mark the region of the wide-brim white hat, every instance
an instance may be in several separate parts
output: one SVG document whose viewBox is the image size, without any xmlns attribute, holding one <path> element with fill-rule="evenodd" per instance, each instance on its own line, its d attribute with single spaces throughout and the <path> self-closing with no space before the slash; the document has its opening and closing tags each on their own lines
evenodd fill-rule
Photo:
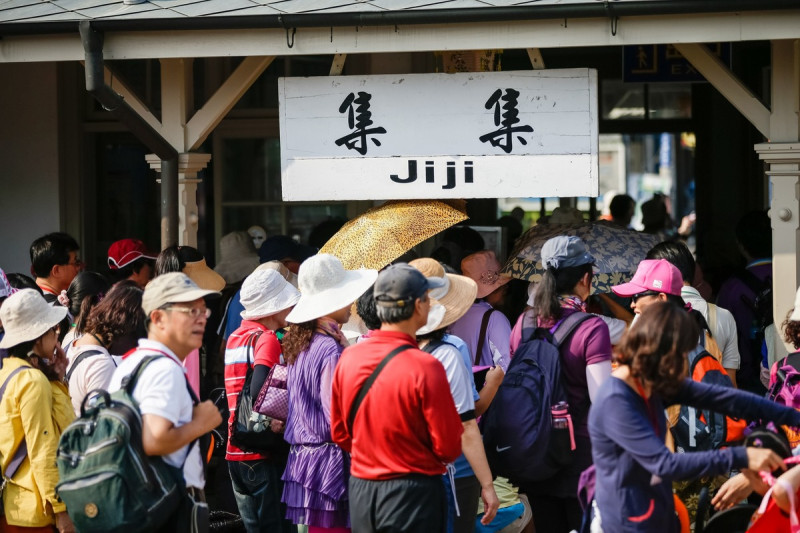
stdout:
<svg viewBox="0 0 800 533">
<path fill-rule="evenodd" d="M 23 289 L 8 297 L 0 308 L 0 320 L 6 333 L 0 342 L 0 348 L 9 348 L 28 341 L 33 341 L 44 335 L 49 330 L 61 322 L 67 314 L 67 308 L 59 306 L 52 306 L 46 302 L 43 296 L 33 289 Z"/>
<path fill-rule="evenodd" d="M 300 292 L 283 277 L 279 271 L 272 269 L 263 269 L 255 271 L 244 280 L 240 292 L 240 301 L 245 309 L 240 314 L 243 320 L 253 320 L 276 314 L 295 305 L 300 299 Z"/>
<path fill-rule="evenodd" d="M 328 254 L 318 254 L 309 258 L 301 264 L 298 274 L 298 283 L 301 295 L 300 300 L 287 317 L 287 321 L 293 323 L 301 323 L 316 319 L 329 314 L 350 305 L 364 293 L 377 279 L 378 271 L 373 269 L 345 270 L 340 260 L 335 256 Z"/>
</svg>

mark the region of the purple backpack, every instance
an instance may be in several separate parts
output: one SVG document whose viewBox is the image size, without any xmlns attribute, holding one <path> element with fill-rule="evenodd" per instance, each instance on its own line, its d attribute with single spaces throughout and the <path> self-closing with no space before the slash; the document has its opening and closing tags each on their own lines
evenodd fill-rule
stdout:
<svg viewBox="0 0 800 533">
<path fill-rule="evenodd" d="M 796 352 L 784 358 L 776 363 L 777 367 L 776 379 L 768 391 L 768 398 L 780 404 L 797 409 L 800 408 L 800 369 L 800 352 Z"/>
</svg>

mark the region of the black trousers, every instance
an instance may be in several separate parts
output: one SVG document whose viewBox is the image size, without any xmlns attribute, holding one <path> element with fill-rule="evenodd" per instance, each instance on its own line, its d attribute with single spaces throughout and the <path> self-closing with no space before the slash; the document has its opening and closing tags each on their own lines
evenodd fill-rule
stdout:
<svg viewBox="0 0 800 533">
<path fill-rule="evenodd" d="M 351 527 L 353 533 L 436 533 L 444 531 L 447 506 L 441 475 L 429 476 L 415 474 L 393 479 L 380 481 L 361 479 L 351 476 L 349 483 L 349 495 Z"/>
</svg>

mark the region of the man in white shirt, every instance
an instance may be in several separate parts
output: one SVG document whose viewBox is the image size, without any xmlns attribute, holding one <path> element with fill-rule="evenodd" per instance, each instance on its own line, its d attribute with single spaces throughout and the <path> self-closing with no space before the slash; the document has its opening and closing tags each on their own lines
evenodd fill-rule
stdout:
<svg viewBox="0 0 800 533">
<path fill-rule="evenodd" d="M 131 373 L 144 357 L 154 355 L 163 356 L 148 364 L 140 375 L 133 392 L 142 414 L 142 437 L 144 451 L 150 456 L 160 455 L 170 465 L 183 469 L 187 490 L 194 501 L 204 501 L 204 465 L 199 446 L 191 446 L 192 442 L 219 425 L 223 419 L 211 400 L 195 404 L 186 379 L 183 361 L 191 351 L 200 347 L 209 312 L 202 297 L 216 292 L 201 289 L 183 273 L 169 273 L 155 278 L 144 290 L 142 306 L 147 316 L 148 338 L 140 340 L 138 348 L 124 359 L 112 376 L 109 391 L 120 389 L 122 379 Z"/>
<path fill-rule="evenodd" d="M 682 242 L 666 241 L 657 245 L 647 253 L 647 259 L 664 259 L 671 263 L 680 271 L 683 278 L 683 286 L 681 290 L 681 298 L 694 309 L 701 313 L 708 324 L 712 337 L 716 342 L 722 353 L 722 363 L 735 388 L 736 384 L 736 373 L 740 365 L 740 357 L 735 319 L 729 311 L 713 304 L 708 303 L 692 285 L 694 280 L 696 264 L 691 252 Z"/>
</svg>

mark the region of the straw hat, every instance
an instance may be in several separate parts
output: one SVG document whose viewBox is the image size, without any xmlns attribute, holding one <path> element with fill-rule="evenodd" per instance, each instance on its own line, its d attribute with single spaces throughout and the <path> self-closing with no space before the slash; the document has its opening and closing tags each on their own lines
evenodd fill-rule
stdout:
<svg viewBox="0 0 800 533">
<path fill-rule="evenodd" d="M 504 274 L 500 273 L 502 268 L 493 251 L 489 250 L 484 250 L 472 254 L 464 258 L 461 263 L 461 269 L 464 275 L 475 281 L 478 285 L 478 289 L 477 298 L 483 298 L 491 293 L 498 288 L 509 282 L 511 278 Z"/>
<path fill-rule="evenodd" d="M 276 314 L 295 305 L 301 297 L 299 291 L 287 281 L 276 269 L 261 269 L 254 272 L 245 279 L 241 287 L 240 300 L 245 309 L 240 314 L 243 320 L 253 320 Z"/>
<path fill-rule="evenodd" d="M 443 278 L 447 281 L 444 287 L 432 290 L 429 294 L 431 298 L 444 307 L 445 311 L 444 315 L 438 323 L 428 323 L 416 333 L 423 334 L 448 326 L 453 323 L 465 314 L 473 304 L 478 292 L 478 287 L 475 281 L 465 276 L 446 273 L 444 269 L 439 262 L 431 258 L 421 258 L 412 261 L 408 264 L 416 268 L 428 278 Z M 431 308 L 435 306 L 433 300 Z"/>
<path fill-rule="evenodd" d="M 378 275 L 377 270 L 368 269 L 350 270 L 345 270 L 340 260 L 332 255 L 328 254 L 317 254 L 304 261 L 299 269 L 298 280 L 301 297 L 299 301 L 287 317 L 287 321 L 293 323 L 302 323 L 321 317 L 350 305 L 374 283 Z"/>
<path fill-rule="evenodd" d="M 33 341 L 44 335 L 49 330 L 61 322 L 67 314 L 67 308 L 59 306 L 52 306 L 47 303 L 41 294 L 32 289 L 23 289 L 8 297 L 0 308 L 0 319 L 6 332 L 0 343 L 0 348 L 6 349 L 28 341 Z"/>
</svg>

